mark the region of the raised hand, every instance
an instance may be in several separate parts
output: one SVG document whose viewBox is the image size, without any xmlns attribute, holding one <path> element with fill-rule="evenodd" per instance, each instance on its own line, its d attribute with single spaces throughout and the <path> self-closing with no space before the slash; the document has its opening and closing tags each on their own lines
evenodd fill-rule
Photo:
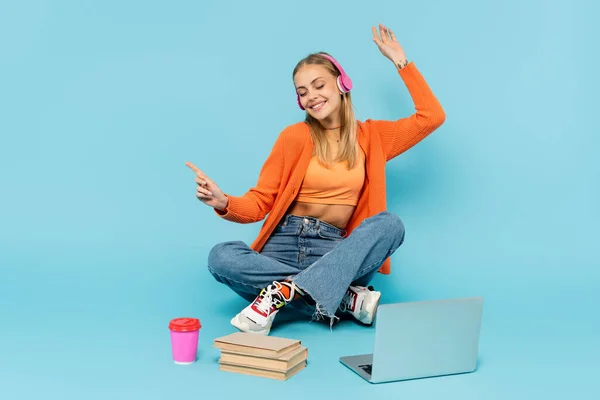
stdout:
<svg viewBox="0 0 600 400">
<path fill-rule="evenodd" d="M 190 162 L 186 162 L 186 165 L 195 172 L 196 176 L 197 190 L 196 197 L 201 201 L 211 207 L 224 211 L 228 203 L 228 199 L 217 185 L 200 170 L 195 165 Z"/>
<path fill-rule="evenodd" d="M 407 59 L 404 50 L 397 40 L 392 30 L 381 24 L 379 24 L 379 33 L 377 32 L 376 27 L 372 27 L 373 39 L 382 54 L 389 59 L 399 68 L 404 67 L 407 63 Z"/>
</svg>

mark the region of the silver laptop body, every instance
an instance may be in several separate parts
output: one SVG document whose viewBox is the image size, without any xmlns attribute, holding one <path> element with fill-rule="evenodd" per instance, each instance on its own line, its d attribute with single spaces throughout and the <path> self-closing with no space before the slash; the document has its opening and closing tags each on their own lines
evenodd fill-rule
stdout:
<svg viewBox="0 0 600 400">
<path fill-rule="evenodd" d="M 373 354 L 340 357 L 340 362 L 371 383 L 389 382 L 472 372 L 476 371 L 483 304 L 483 297 L 466 298 L 383 304 L 378 307 L 375 323 L 375 340 Z"/>
</svg>

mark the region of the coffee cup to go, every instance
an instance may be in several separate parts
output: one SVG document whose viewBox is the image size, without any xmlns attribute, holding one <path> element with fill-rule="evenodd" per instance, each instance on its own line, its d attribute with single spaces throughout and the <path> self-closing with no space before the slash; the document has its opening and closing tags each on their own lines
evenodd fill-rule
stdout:
<svg viewBox="0 0 600 400">
<path fill-rule="evenodd" d="M 175 363 L 185 365 L 194 363 L 197 358 L 197 352 L 199 337 L 199 331 L 201 327 L 199 319 L 195 318 L 177 318 L 170 321 L 169 325 L 172 351 L 172 356 Z"/>
</svg>

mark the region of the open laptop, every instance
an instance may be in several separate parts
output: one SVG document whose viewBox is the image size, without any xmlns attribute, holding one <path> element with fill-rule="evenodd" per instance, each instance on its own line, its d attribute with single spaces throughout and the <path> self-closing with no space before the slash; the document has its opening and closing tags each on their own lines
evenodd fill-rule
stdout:
<svg viewBox="0 0 600 400">
<path fill-rule="evenodd" d="M 471 372 L 476 371 L 483 304 L 483 297 L 456 299 L 432 300 L 379 305 L 375 322 L 375 337 L 374 350 L 372 354 L 341 357 L 340 362 L 371 383 L 380 383 Z"/>
</svg>

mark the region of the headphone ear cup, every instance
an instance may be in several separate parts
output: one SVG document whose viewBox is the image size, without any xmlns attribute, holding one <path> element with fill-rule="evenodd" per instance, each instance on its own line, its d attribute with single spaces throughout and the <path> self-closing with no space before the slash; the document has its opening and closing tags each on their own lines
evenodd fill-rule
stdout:
<svg viewBox="0 0 600 400">
<path fill-rule="evenodd" d="M 343 79 L 341 74 L 340 76 L 338 76 L 336 81 L 338 87 L 342 93 L 346 93 L 350 91 L 344 83 Z"/>
<path fill-rule="evenodd" d="M 342 81 L 343 84 L 346 89 L 346 92 L 350 92 L 353 86 L 352 81 L 349 76 L 345 75 L 344 74 Z"/>
<path fill-rule="evenodd" d="M 299 106 L 301 110 L 305 110 L 305 109 L 302 105 L 298 94 L 297 96 L 297 100 L 298 106 Z"/>
</svg>

